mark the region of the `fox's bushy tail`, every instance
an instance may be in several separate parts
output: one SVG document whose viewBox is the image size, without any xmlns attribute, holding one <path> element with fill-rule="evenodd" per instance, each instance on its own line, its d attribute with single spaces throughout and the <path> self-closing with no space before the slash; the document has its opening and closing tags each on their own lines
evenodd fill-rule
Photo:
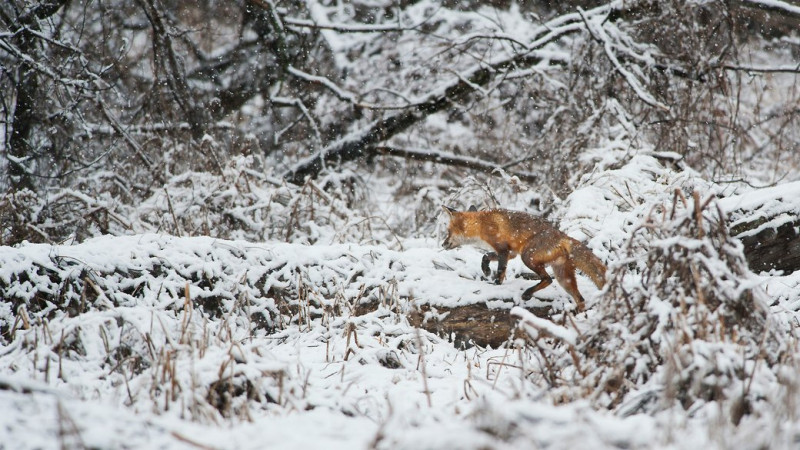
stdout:
<svg viewBox="0 0 800 450">
<path fill-rule="evenodd" d="M 583 243 L 578 241 L 572 246 L 571 253 L 571 258 L 575 267 L 589 277 L 599 289 L 605 285 L 605 275 L 607 268 L 599 258 Z"/>
</svg>

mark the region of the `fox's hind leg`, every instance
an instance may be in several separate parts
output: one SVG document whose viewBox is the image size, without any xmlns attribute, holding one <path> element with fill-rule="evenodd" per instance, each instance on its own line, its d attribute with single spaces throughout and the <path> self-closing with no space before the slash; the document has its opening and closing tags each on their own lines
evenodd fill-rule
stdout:
<svg viewBox="0 0 800 450">
<path fill-rule="evenodd" d="M 521 257 L 524 264 L 539 276 L 539 283 L 528 289 L 522 295 L 523 300 L 528 300 L 533 297 L 534 293 L 547 287 L 552 283 L 552 279 L 547 272 L 544 265 L 550 261 L 548 257 L 549 253 L 544 245 L 541 241 L 529 243 L 523 251 Z"/>
<path fill-rule="evenodd" d="M 538 240 L 529 244 L 522 254 L 523 263 L 543 278 L 541 282 L 527 290 L 523 294 L 523 299 L 527 300 L 531 298 L 534 293 L 552 284 L 552 279 L 545 270 L 545 266 L 552 267 L 556 280 L 573 298 L 576 302 L 578 311 L 584 311 L 584 300 L 578 290 L 575 275 L 575 265 L 569 254 L 569 247 L 565 248 L 557 236 L 539 236 Z"/>
<path fill-rule="evenodd" d="M 522 295 L 522 300 L 530 300 L 533 296 L 534 293 L 549 286 L 552 282 L 552 279 L 546 271 L 544 265 L 533 264 L 529 264 L 524 258 L 523 260 L 526 265 L 532 270 L 540 277 L 540 281 L 532 287 L 527 289 Z"/>
<path fill-rule="evenodd" d="M 551 263 L 555 277 L 558 282 L 573 298 L 577 305 L 577 311 L 580 312 L 584 311 L 585 303 L 583 298 L 578 289 L 575 274 L 575 266 L 572 260 L 561 256 Z"/>
</svg>

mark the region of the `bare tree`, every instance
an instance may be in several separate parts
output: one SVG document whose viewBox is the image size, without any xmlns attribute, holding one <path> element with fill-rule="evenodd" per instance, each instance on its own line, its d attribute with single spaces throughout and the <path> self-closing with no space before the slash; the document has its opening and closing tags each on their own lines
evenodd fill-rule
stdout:
<svg viewBox="0 0 800 450">
<path fill-rule="evenodd" d="M 4 51 L 19 62 L 14 72 L 4 71 L 3 77 L 11 77 L 10 84 L 15 94 L 15 105 L 11 105 L 10 99 L 4 98 L 4 115 L 11 118 L 5 121 L 5 132 L 7 148 L 8 172 L 13 188 L 33 188 L 34 182 L 26 161 L 32 158 L 35 150 L 31 142 L 35 137 L 33 132 L 39 109 L 36 104 L 40 101 L 40 77 L 45 76 L 56 78 L 59 74 L 51 72 L 50 68 L 41 64 L 44 58 L 41 22 L 48 19 L 57 13 L 67 1 L 43 1 L 26 10 L 22 9 L 25 5 L 11 2 L 0 10 L 0 18 L 8 31 L 0 43 Z"/>
</svg>

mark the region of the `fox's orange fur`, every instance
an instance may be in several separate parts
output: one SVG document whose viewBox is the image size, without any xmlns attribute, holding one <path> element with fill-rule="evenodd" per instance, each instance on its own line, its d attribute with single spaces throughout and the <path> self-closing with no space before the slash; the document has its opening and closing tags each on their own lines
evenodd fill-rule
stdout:
<svg viewBox="0 0 800 450">
<path fill-rule="evenodd" d="M 584 300 L 577 288 L 575 273 L 576 268 L 589 276 L 598 288 L 604 287 L 606 267 L 601 261 L 586 245 L 562 232 L 548 221 L 523 212 L 499 209 L 482 211 L 471 210 L 460 212 L 444 206 L 450 217 L 447 237 L 442 245 L 448 249 L 467 244 L 490 248 L 491 252 L 483 256 L 482 269 L 485 275 L 490 275 L 489 262 L 497 260 L 498 264 L 495 282 L 500 285 L 504 280 L 508 260 L 520 255 L 523 263 L 540 277 L 539 283 L 523 292 L 523 299 L 530 299 L 534 293 L 552 284 L 552 279 L 545 270 L 545 266 L 552 267 L 557 282 L 575 299 L 579 311 L 584 310 Z"/>
</svg>

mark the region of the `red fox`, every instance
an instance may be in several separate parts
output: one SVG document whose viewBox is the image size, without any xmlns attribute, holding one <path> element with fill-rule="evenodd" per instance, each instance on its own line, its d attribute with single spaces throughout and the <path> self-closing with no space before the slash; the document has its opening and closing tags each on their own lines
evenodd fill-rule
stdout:
<svg viewBox="0 0 800 450">
<path fill-rule="evenodd" d="M 545 269 L 546 264 L 553 269 L 556 280 L 574 299 L 580 312 L 584 310 L 584 300 L 578 290 L 575 275 L 576 268 L 589 276 L 598 288 L 604 287 L 606 267 L 601 261 L 586 245 L 562 232 L 549 222 L 523 212 L 499 209 L 478 211 L 473 207 L 468 211 L 460 212 L 443 205 L 450 217 L 447 236 L 443 244 L 444 249 L 450 249 L 466 244 L 470 244 L 485 248 L 488 246 L 491 252 L 483 255 L 481 268 L 487 277 L 490 273 L 490 261 L 498 261 L 495 283 L 500 285 L 504 280 L 508 260 L 520 255 L 523 263 L 540 277 L 540 282 L 524 292 L 522 298 L 526 300 L 530 299 L 534 293 L 550 285 L 553 281 Z"/>
</svg>

